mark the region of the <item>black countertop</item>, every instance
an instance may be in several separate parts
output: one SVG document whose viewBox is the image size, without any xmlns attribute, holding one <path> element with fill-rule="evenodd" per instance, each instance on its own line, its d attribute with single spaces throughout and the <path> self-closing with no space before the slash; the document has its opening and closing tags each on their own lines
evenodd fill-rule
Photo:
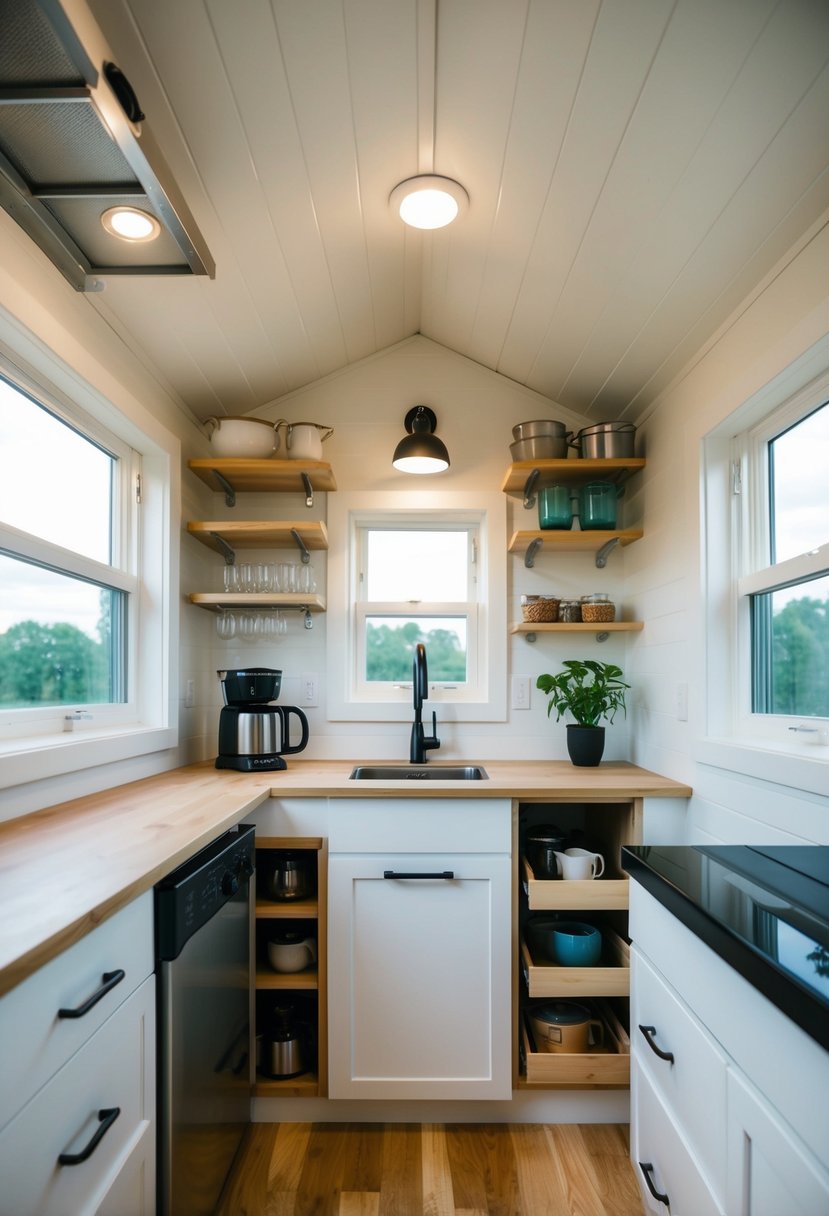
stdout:
<svg viewBox="0 0 829 1216">
<path fill-rule="evenodd" d="M 816 1041 L 829 1051 L 829 846 L 627 846 L 622 849 L 622 864 L 625 870 L 697 936 Z"/>
</svg>

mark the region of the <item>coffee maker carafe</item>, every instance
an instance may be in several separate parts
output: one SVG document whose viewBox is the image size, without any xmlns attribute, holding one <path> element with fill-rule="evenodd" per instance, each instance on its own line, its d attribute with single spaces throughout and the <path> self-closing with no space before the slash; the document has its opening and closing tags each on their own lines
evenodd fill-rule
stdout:
<svg viewBox="0 0 829 1216">
<path fill-rule="evenodd" d="M 284 756 L 302 751 L 308 744 L 309 729 L 306 715 L 297 706 L 279 706 L 272 703 L 278 695 L 281 685 L 281 670 L 258 668 L 216 672 L 221 682 L 225 704 L 220 712 L 219 735 L 219 754 L 215 763 L 216 768 L 243 771 L 277 771 L 287 768 Z M 291 719 L 299 723 L 299 740 L 291 743 Z"/>
</svg>

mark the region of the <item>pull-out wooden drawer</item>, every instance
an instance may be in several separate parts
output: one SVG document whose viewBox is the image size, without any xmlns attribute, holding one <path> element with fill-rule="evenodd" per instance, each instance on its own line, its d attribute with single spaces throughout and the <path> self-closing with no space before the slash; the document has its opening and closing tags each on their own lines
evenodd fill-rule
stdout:
<svg viewBox="0 0 829 1216">
<path fill-rule="evenodd" d="M 554 1053 L 537 1051 L 531 1028 L 524 1013 L 521 1020 L 522 1087 L 535 1085 L 544 1086 L 557 1085 L 625 1087 L 630 1083 L 630 1039 L 608 1001 L 595 1000 L 590 1003 L 594 1012 L 601 1018 L 605 1029 L 603 1046 L 583 1053 Z"/>
<path fill-rule="evenodd" d="M 628 908 L 630 879 L 622 877 L 602 877 L 598 879 L 576 880 L 554 880 L 537 878 L 528 859 L 522 858 L 520 863 L 523 887 L 527 895 L 528 907 L 531 911 L 548 911 L 557 910 L 582 911 L 623 910 Z"/>
<path fill-rule="evenodd" d="M 521 964 L 529 995 L 535 997 L 575 998 L 589 996 L 627 996 L 630 990 L 630 950 L 626 942 L 609 927 L 602 926 L 603 944 L 603 955 L 597 966 L 560 966 L 544 961 L 535 960 L 526 941 L 521 942 Z"/>
</svg>

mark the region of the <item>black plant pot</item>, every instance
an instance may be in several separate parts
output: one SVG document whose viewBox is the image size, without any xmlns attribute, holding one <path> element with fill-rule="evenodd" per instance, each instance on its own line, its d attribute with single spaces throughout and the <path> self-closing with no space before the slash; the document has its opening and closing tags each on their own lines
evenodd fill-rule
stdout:
<svg viewBox="0 0 829 1216">
<path fill-rule="evenodd" d="M 587 767 L 599 765 L 603 754 L 605 738 L 605 726 L 584 726 L 576 724 L 567 724 L 566 733 L 568 753 L 574 766 Z"/>
</svg>

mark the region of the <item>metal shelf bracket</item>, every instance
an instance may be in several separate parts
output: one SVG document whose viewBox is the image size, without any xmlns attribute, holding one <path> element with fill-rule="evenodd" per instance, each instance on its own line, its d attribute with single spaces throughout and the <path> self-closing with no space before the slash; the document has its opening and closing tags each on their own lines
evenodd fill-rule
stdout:
<svg viewBox="0 0 829 1216">
<path fill-rule="evenodd" d="M 301 554 L 301 561 L 303 565 L 308 565 L 310 562 L 310 554 L 301 537 L 296 529 L 291 529 L 291 534 Z"/>
<path fill-rule="evenodd" d="M 605 631 L 601 631 L 596 633 L 595 637 L 597 642 L 600 643 L 605 642 L 609 636 L 609 632 Z"/>
<path fill-rule="evenodd" d="M 530 542 L 527 548 L 524 560 L 524 564 L 526 568 L 533 568 L 536 555 L 541 548 L 543 543 L 543 539 L 537 537 Z"/>
<path fill-rule="evenodd" d="M 539 469 L 533 469 L 529 475 L 525 484 L 523 499 L 523 505 L 525 509 L 531 509 L 535 506 L 536 500 L 534 492 L 536 484 L 540 475 Z"/>
<path fill-rule="evenodd" d="M 220 534 L 211 531 L 210 535 L 216 542 L 225 560 L 225 564 L 231 566 L 235 565 L 236 559 L 236 555 L 235 551 L 225 540 Z"/>
<path fill-rule="evenodd" d="M 597 551 L 595 559 L 595 564 L 597 568 L 602 569 L 606 566 L 608 556 L 619 543 L 619 537 L 614 537 L 608 541 Z"/>
<path fill-rule="evenodd" d="M 228 507 L 234 507 L 236 504 L 236 493 L 234 488 L 230 482 L 219 472 L 215 469 L 210 470 L 218 482 L 225 495 L 225 502 Z"/>
<path fill-rule="evenodd" d="M 306 472 L 302 472 L 300 475 L 302 480 L 305 492 L 305 503 L 307 509 L 313 507 L 314 497 L 314 493 L 310 478 Z"/>
</svg>

